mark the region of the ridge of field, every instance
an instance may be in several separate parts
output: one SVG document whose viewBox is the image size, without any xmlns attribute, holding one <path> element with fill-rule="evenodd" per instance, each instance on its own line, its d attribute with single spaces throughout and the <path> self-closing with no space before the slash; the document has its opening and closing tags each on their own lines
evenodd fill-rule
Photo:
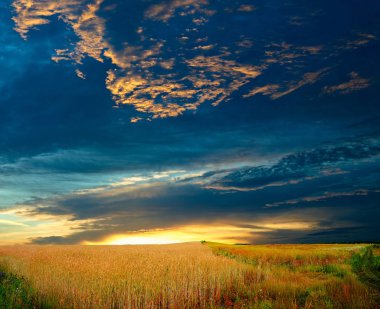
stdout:
<svg viewBox="0 0 380 309">
<path fill-rule="evenodd" d="M 364 245 L 345 245 L 341 244 L 325 245 L 229 245 L 207 242 L 202 245 L 198 243 L 167 245 L 101 246 L 0 246 L 0 292 L 6 284 L 11 287 L 0 302 L 0 308 L 379 308 L 379 291 L 376 280 L 368 285 L 364 276 L 377 279 L 377 263 L 374 267 L 372 261 L 378 261 L 379 249 Z M 368 265 L 374 268 L 372 273 Z"/>
</svg>

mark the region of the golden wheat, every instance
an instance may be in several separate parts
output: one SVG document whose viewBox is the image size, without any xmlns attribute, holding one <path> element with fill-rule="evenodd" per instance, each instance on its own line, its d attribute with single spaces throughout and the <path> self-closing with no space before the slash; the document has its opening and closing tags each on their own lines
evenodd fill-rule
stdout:
<svg viewBox="0 0 380 309">
<path fill-rule="evenodd" d="M 247 272 L 251 271 L 248 266 L 240 264 L 230 259 L 217 257 L 205 246 L 198 244 L 183 244 L 179 245 L 139 246 L 28 246 L 0 247 L 0 263 L 6 266 L 7 271 L 26 278 L 38 293 L 40 298 L 45 300 L 57 307 L 92 308 L 178 308 L 215 307 L 221 305 L 223 298 L 228 291 L 243 289 L 242 283 Z"/>
<path fill-rule="evenodd" d="M 38 304 L 58 308 L 246 308 L 376 308 L 378 292 L 361 283 L 351 269 L 347 262 L 351 255 L 362 247 L 349 245 L 287 245 L 241 246 L 210 243 L 205 245 L 193 244 L 128 246 L 8 246 L 0 247 L 0 266 L 9 272 L 26 279 L 36 292 Z"/>
</svg>

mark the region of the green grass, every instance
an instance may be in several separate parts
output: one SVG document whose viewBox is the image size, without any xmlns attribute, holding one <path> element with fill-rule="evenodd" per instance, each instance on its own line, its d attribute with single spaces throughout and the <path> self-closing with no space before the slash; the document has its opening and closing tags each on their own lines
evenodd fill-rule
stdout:
<svg viewBox="0 0 380 309">
<path fill-rule="evenodd" d="M 358 253 L 354 254 L 351 259 L 351 263 L 353 271 L 355 272 L 362 281 L 380 291 L 380 256 L 374 255 L 373 250 L 377 246 L 369 246 L 364 248 Z"/>
<path fill-rule="evenodd" d="M 31 288 L 26 282 L 23 278 L 19 278 L 16 276 L 5 272 L 0 269 L 0 308 L 14 309 L 19 308 L 37 308 L 33 290 Z"/>
<path fill-rule="evenodd" d="M 335 276 L 339 278 L 345 278 L 348 273 L 346 270 L 339 266 L 334 264 L 326 264 L 328 265 L 324 265 L 310 266 L 309 269 L 310 271 L 314 271 L 319 273 L 328 274 Z"/>
</svg>

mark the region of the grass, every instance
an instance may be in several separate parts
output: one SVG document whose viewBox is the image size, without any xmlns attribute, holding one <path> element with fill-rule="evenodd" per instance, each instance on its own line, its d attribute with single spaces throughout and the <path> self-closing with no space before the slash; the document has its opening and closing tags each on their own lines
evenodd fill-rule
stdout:
<svg viewBox="0 0 380 309">
<path fill-rule="evenodd" d="M 0 247 L 0 308 L 379 308 L 379 248 L 365 245 L 229 245 L 215 243 L 203 242 L 200 244 L 187 244 L 152 246 L 8 246 Z"/>
<path fill-rule="evenodd" d="M 34 308 L 38 305 L 34 298 L 34 293 L 30 286 L 27 284 L 23 278 L 16 277 L 15 275 L 6 273 L 0 269 L 0 308 Z"/>
<path fill-rule="evenodd" d="M 373 246 L 369 246 L 362 249 L 361 252 L 354 254 L 351 259 L 351 263 L 353 271 L 357 274 L 362 281 L 365 282 L 375 288 L 380 289 L 380 256 L 374 255 L 373 248 L 378 249 L 378 244 Z"/>
<path fill-rule="evenodd" d="M 360 245 L 259 245 L 254 246 L 246 245 L 227 245 L 215 243 L 208 243 L 214 253 L 252 266 L 256 271 L 256 275 L 262 278 L 255 286 L 254 308 L 264 306 L 271 308 L 379 308 L 379 284 L 373 280 L 373 274 L 378 274 L 378 264 L 379 256 L 374 255 L 372 246 Z M 370 275 L 373 284 L 368 284 L 368 280 L 363 280 L 363 274 Z"/>
</svg>

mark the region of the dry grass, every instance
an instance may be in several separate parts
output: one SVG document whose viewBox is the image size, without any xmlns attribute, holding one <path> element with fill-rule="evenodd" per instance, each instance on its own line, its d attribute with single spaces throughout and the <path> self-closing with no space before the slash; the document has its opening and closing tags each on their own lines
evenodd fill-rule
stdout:
<svg viewBox="0 0 380 309">
<path fill-rule="evenodd" d="M 246 264 L 251 265 L 262 279 L 255 285 L 254 292 L 255 308 L 360 308 L 380 308 L 378 303 L 379 297 L 379 291 L 371 288 L 360 281 L 351 269 L 350 259 L 353 254 L 359 252 L 365 245 L 264 245 L 251 246 L 239 245 L 228 245 L 213 243 L 208 243 L 214 253 L 220 256 L 226 256 Z"/>
<path fill-rule="evenodd" d="M 96 308 L 191 308 L 220 307 L 230 298 L 229 294 L 245 289 L 244 280 L 246 274 L 250 271 L 249 266 L 240 264 L 232 259 L 216 257 L 206 246 L 198 244 L 183 244 L 179 245 L 143 246 L 101 246 L 95 247 L 87 246 L 28 246 L 0 247 L 0 263 L 5 266 L 7 271 L 26 278 L 37 292 L 41 303 L 45 302 L 55 307 Z"/>
<path fill-rule="evenodd" d="M 242 308 L 380 308 L 376 303 L 377 291 L 360 282 L 348 264 L 349 257 L 363 246 L 347 245 L 291 245 L 241 246 L 207 243 L 206 245 L 192 244 L 149 246 L 18 246 L 0 247 L 0 264 L 6 271 L 25 278 L 36 293 L 37 304 L 58 308 L 225 308 L 229 307 Z"/>
</svg>

